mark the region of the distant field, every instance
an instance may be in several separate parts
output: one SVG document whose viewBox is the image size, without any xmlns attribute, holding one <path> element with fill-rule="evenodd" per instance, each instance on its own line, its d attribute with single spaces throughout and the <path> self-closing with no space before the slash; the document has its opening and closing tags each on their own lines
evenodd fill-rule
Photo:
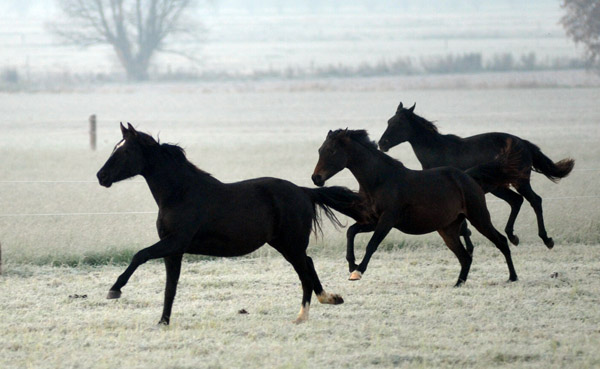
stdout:
<svg viewBox="0 0 600 369">
<path fill-rule="evenodd" d="M 558 58 L 573 58 L 582 53 L 566 36 L 559 22 L 562 12 L 558 2 L 532 4 L 528 3 L 508 2 L 463 8 L 434 2 L 407 9 L 397 6 L 376 9 L 348 8 L 309 12 L 305 9 L 273 11 L 256 13 L 247 9 L 222 9 L 223 4 L 216 2 L 213 6 L 204 7 L 192 15 L 207 28 L 201 44 L 187 44 L 183 46 L 186 50 L 197 49 L 201 63 L 192 66 L 187 59 L 171 55 L 158 55 L 151 69 L 153 73 L 181 72 L 252 75 L 271 70 L 282 71 L 293 69 L 304 71 L 332 66 L 357 67 L 364 63 L 373 64 L 410 58 L 413 65 L 420 65 L 423 58 L 479 52 L 486 63 L 495 55 L 511 54 L 518 60 L 522 55 L 534 53 L 538 62 L 545 63 Z M 60 44 L 45 25 L 60 18 L 51 3 L 25 17 L 0 13 L 0 70 L 5 67 L 16 68 L 22 79 L 44 79 L 48 74 L 67 77 L 77 74 L 109 74 L 122 72 L 118 61 L 110 46 L 98 46 L 85 49 Z"/>
<path fill-rule="evenodd" d="M 150 263 L 141 267 L 124 289 L 121 300 L 105 300 L 106 291 L 123 268 L 114 266 L 67 268 L 10 264 L 0 279 L 0 329 L 1 333 L 0 367 L 5 368 L 311 368 L 435 368 L 597 368 L 600 364 L 600 309 L 600 264 L 597 245 L 559 244 L 550 252 L 542 245 L 528 243 L 513 249 L 513 256 L 520 281 L 506 284 L 508 273 L 502 255 L 489 244 L 476 249 L 469 281 L 460 289 L 451 288 L 460 270 L 453 254 L 440 244 L 377 253 L 362 281 L 349 283 L 342 257 L 314 257 L 316 268 L 326 289 L 343 295 L 345 303 L 337 306 L 319 305 L 314 297 L 308 323 L 298 326 L 291 323 L 299 308 L 301 289 L 293 269 L 280 257 L 262 257 L 254 259 L 224 259 L 184 264 L 170 328 L 154 329 L 162 308 L 164 269 L 161 263 Z M 87 295 L 85 299 L 68 298 L 74 294 Z M 237 314 L 243 308 L 250 314 Z"/>
<path fill-rule="evenodd" d="M 120 138 L 118 121 L 131 122 L 139 129 L 159 136 L 162 141 L 182 144 L 191 161 L 225 182 L 263 176 L 273 176 L 288 179 L 300 185 L 311 186 L 310 176 L 318 159 L 317 150 L 330 128 L 367 128 L 374 140 L 378 139 L 400 100 L 408 104 L 417 101 L 416 111 L 437 123 L 441 132 L 465 136 L 488 131 L 506 131 L 530 140 L 556 161 L 569 156 L 576 159 L 575 172 L 556 185 L 541 175 L 534 174 L 533 187 L 543 198 L 548 231 L 559 246 L 573 243 L 596 244 L 600 242 L 600 192 L 597 185 L 600 174 L 600 112 L 597 108 L 600 88 L 584 88 L 455 90 L 407 90 L 392 84 L 386 88 L 356 89 L 351 83 L 329 90 L 321 90 L 329 84 L 324 80 L 297 90 L 284 83 L 275 88 L 259 84 L 215 89 L 202 85 L 154 85 L 111 87 L 79 92 L 0 95 L 0 239 L 5 263 L 66 264 L 100 264 L 127 261 L 135 250 L 154 242 L 157 238 L 154 225 L 156 206 L 145 183 L 138 177 L 106 189 L 96 183 L 95 174 Z M 344 246 L 344 233 L 325 223 L 323 237 L 311 242 L 311 249 L 329 255 L 339 255 Z M 533 210 L 525 203 L 516 224 L 516 234 L 526 243 L 539 244 Z M 441 244 L 438 234 L 416 237 L 393 231 L 381 247 L 392 248 L 407 244 Z M 99 147 L 95 153 L 88 149 L 87 116 L 97 113 L 99 124 Z M 508 206 L 489 196 L 492 221 L 501 230 L 508 216 Z M 409 145 L 404 143 L 389 153 L 412 168 L 420 168 Z M 343 171 L 329 183 L 357 188 L 357 184 L 348 171 Z M 477 236 L 476 243 L 488 243 Z M 150 212 L 146 214 L 131 214 L 127 212 Z"/>
</svg>

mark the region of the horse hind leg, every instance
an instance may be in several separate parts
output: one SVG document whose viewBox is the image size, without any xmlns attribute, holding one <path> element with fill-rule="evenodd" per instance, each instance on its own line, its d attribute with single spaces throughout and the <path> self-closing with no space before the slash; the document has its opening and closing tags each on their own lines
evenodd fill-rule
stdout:
<svg viewBox="0 0 600 369">
<path fill-rule="evenodd" d="M 341 295 L 337 294 L 329 293 L 325 292 L 321 284 L 318 276 L 314 267 L 314 264 L 312 260 L 308 255 L 306 258 L 308 269 L 313 281 L 313 289 L 316 295 L 319 302 L 323 304 L 334 304 L 332 305 L 342 304 L 344 301 Z"/>
<path fill-rule="evenodd" d="M 462 244 L 459 236 L 461 225 L 464 220 L 460 220 L 443 229 L 438 230 L 438 232 L 443 239 L 448 248 L 453 252 L 458 259 L 461 265 L 461 270 L 457 281 L 454 287 L 459 287 L 466 282 L 472 261 L 472 257 Z"/>
<path fill-rule="evenodd" d="M 292 323 L 299 324 L 308 321 L 311 298 L 314 287 L 313 281 L 308 270 L 306 255 L 298 255 L 296 256 L 285 257 L 292 265 L 297 273 L 301 282 L 303 293 L 301 307 L 297 317 Z"/>
<path fill-rule="evenodd" d="M 474 246 L 470 238 L 471 234 L 472 234 L 470 230 L 468 229 L 468 225 L 466 220 L 465 220 L 461 223 L 460 230 L 460 234 L 463 238 L 465 242 L 466 248 L 468 252 L 471 256 L 473 255 L 474 247 Z"/>
<path fill-rule="evenodd" d="M 509 281 L 517 281 L 518 279 L 513 263 L 510 250 L 508 244 L 506 237 L 505 237 L 494 228 L 489 217 L 489 212 L 483 219 L 477 219 L 471 218 L 469 219 L 471 223 L 478 231 L 492 242 L 502 253 L 505 257 L 506 261 L 509 271 Z"/>
<path fill-rule="evenodd" d="M 538 227 L 538 236 L 542 239 L 544 243 L 549 249 L 553 248 L 554 244 L 553 239 L 547 236 L 547 232 L 545 228 L 543 216 L 542 202 L 542 198 L 534 192 L 529 182 L 518 185 L 517 191 L 529 202 L 533 209 L 536 215 Z"/>
<path fill-rule="evenodd" d="M 291 264 L 298 275 L 301 282 L 303 293 L 301 307 L 297 317 L 292 323 L 298 324 L 305 323 L 308 319 L 312 294 L 316 284 L 318 290 L 323 291 L 319 281 L 315 282 L 309 268 L 308 257 L 306 254 L 306 249 L 308 245 L 308 236 L 302 241 L 297 240 L 281 239 L 276 242 L 270 242 L 271 245 L 282 254 L 287 261 Z"/>
</svg>

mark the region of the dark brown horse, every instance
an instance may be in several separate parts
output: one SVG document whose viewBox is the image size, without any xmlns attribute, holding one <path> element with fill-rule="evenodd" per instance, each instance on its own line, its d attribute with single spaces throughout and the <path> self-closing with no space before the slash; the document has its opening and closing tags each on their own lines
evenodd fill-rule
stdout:
<svg viewBox="0 0 600 369">
<path fill-rule="evenodd" d="M 108 295 L 109 299 L 121 297 L 121 289 L 140 265 L 151 259 L 164 258 L 167 273 L 163 312 L 159 324 L 169 324 L 171 310 L 180 273 L 183 253 L 227 257 L 247 254 L 267 243 L 279 251 L 294 268 L 300 279 L 303 291 L 302 304 L 296 323 L 307 321 L 312 292 L 316 294 L 319 302 L 329 304 L 342 304 L 342 296 L 325 292 L 320 282 L 311 259 L 306 253 L 311 230 L 320 225 L 316 205 L 333 221 L 337 221 L 330 208 L 343 210 L 359 199 L 357 194 L 345 188 L 337 187 L 314 189 L 299 187 L 287 181 L 274 178 L 259 178 L 233 183 L 223 183 L 195 166 L 187 160 L 183 151 L 179 146 L 158 143 L 149 135 L 136 131 L 130 124 L 127 129 L 121 124 L 123 138 L 115 147 L 114 151 L 97 175 L 101 186 L 109 187 L 114 183 L 140 174 L 144 177 L 159 207 L 157 225 L 160 241 L 136 253 L 128 267 L 111 288 Z"/>
<path fill-rule="evenodd" d="M 386 152 L 394 146 L 406 141 L 410 143 L 424 170 L 442 166 L 451 166 L 465 170 L 479 164 L 488 162 L 498 155 L 506 145 L 509 140 L 514 149 L 519 151 L 521 159 L 517 164 L 520 171 L 525 174 L 521 180 L 514 184 L 515 192 L 505 187 L 496 188 L 491 190 L 492 194 L 506 201 L 511 207 L 509 218 L 505 227 L 505 231 L 510 241 L 515 245 L 519 244 L 519 239 L 514 233 L 514 224 L 524 198 L 530 203 L 537 217 L 538 234 L 548 248 L 552 248 L 554 244 L 553 238 L 548 237 L 544 223 L 541 197 L 534 192 L 530 183 L 530 176 L 532 170 L 543 174 L 553 182 L 557 182 L 568 175 L 574 167 L 574 160 L 569 157 L 555 163 L 541 152 L 537 146 L 528 141 L 510 134 L 493 132 L 463 138 L 453 135 L 441 135 L 434 124 L 422 117 L 414 113 L 415 105 L 407 109 L 400 103 L 394 116 L 389 119 L 387 128 L 379 141 L 379 146 L 382 151 Z M 471 243 L 468 238 L 469 232 L 465 225 L 463 235 L 467 244 Z"/>
<path fill-rule="evenodd" d="M 472 257 L 462 244 L 459 237 L 460 224 L 467 218 L 478 231 L 491 241 L 504 254 L 509 270 L 509 281 L 516 281 L 517 277 L 506 238 L 492 226 L 482 186 L 505 186 L 519 179 L 521 174 L 510 164 L 516 154 L 507 146 L 503 155 L 490 163 L 472 168 L 466 173 L 452 166 L 420 171 L 411 170 L 377 149 L 376 143 L 370 141 L 366 131 L 337 130 L 329 133 L 319 150 L 319 159 L 311 179 L 316 185 L 323 186 L 326 180 L 345 168 L 349 169 L 356 178 L 360 186 L 360 192 L 365 200 L 362 218 L 357 219 L 359 232 L 375 231 L 368 243 L 363 260 L 359 265 L 355 264 L 353 246 L 349 242 L 347 257 L 351 271 L 351 280 L 360 279 L 378 246 L 392 228 L 411 234 L 424 234 L 437 231 L 460 262 L 461 268 L 456 287 L 465 282 L 471 265 Z"/>
</svg>

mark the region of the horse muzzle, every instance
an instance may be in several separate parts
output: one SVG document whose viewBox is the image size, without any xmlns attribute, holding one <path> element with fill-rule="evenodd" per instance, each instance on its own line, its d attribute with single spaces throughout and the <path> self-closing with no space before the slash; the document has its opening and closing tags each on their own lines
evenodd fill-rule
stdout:
<svg viewBox="0 0 600 369">
<path fill-rule="evenodd" d="M 111 186 L 113 182 L 109 179 L 107 174 L 101 170 L 97 173 L 97 177 L 100 185 L 108 188 L 111 187 Z"/>
<path fill-rule="evenodd" d="M 383 139 L 378 142 L 379 149 L 383 152 L 386 152 L 390 150 L 389 140 L 385 139 Z"/>
<path fill-rule="evenodd" d="M 313 174 L 311 178 L 313 182 L 316 186 L 320 187 L 324 186 L 325 182 L 325 181 L 321 175 L 319 174 Z"/>
</svg>

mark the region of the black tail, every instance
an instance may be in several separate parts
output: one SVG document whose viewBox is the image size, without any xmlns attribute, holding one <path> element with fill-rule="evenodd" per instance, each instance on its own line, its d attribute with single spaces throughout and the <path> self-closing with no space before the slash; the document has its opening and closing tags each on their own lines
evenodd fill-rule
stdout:
<svg viewBox="0 0 600 369">
<path fill-rule="evenodd" d="M 519 164 L 522 160 L 521 152 L 513 148 L 511 140 L 507 146 L 493 161 L 470 168 L 464 171 L 477 182 L 486 193 L 494 190 L 499 187 L 506 187 L 517 184 L 521 180 L 527 176 Z"/>
<path fill-rule="evenodd" d="M 524 140 L 531 154 L 533 164 L 532 165 L 534 171 L 544 174 L 547 178 L 556 183 L 562 178 L 566 177 L 572 170 L 574 166 L 575 160 L 571 158 L 566 158 L 555 163 L 552 160 L 542 153 L 539 147 L 532 143 Z"/>
<path fill-rule="evenodd" d="M 336 226 L 344 227 L 331 209 L 335 210 L 354 219 L 360 219 L 362 216 L 361 208 L 362 198 L 358 193 L 341 186 L 330 186 L 332 187 L 311 188 L 301 187 L 306 192 L 314 204 L 319 206 L 323 211 L 328 219 Z M 314 222 L 314 232 L 320 231 L 320 218 L 316 212 L 316 216 Z"/>
</svg>

